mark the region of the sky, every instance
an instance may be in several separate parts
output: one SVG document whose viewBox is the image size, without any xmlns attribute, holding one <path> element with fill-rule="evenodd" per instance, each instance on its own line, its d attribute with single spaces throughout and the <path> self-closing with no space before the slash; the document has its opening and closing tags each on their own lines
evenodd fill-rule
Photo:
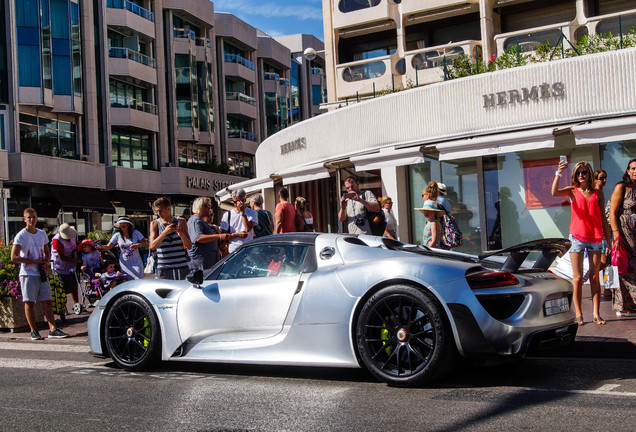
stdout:
<svg viewBox="0 0 636 432">
<path fill-rule="evenodd" d="M 301 33 L 313 35 L 323 42 L 322 0 L 213 0 L 215 12 L 226 12 L 231 13 L 252 26 L 266 33 L 272 37 Z"/>
</svg>

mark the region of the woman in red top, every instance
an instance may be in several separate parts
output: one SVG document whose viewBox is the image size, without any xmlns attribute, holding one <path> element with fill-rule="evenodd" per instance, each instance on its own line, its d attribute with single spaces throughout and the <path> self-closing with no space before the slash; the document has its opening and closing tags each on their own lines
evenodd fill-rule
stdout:
<svg viewBox="0 0 636 432">
<path fill-rule="evenodd" d="M 569 196 L 571 204 L 571 220 L 569 234 L 571 247 L 569 251 L 573 269 L 574 303 L 577 322 L 580 326 L 584 323 L 581 310 L 584 251 L 588 251 L 589 271 L 589 279 L 593 303 L 593 323 L 604 326 L 605 322 L 600 316 L 600 291 L 599 270 L 601 261 L 602 243 L 604 238 L 609 242 L 609 228 L 604 213 L 604 196 L 602 190 L 596 190 L 593 178 L 593 171 L 589 163 L 582 161 L 575 165 L 572 176 L 572 185 L 559 189 L 559 180 L 568 163 L 561 160 L 556 171 L 551 191 L 553 196 Z"/>
</svg>

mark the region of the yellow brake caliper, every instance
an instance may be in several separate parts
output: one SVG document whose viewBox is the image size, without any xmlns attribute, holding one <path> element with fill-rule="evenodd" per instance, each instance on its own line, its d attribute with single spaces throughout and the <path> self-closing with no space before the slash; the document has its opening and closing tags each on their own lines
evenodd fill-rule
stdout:
<svg viewBox="0 0 636 432">
<path fill-rule="evenodd" d="M 388 343 L 383 341 L 388 341 L 391 337 L 390 331 L 386 328 L 386 324 L 383 324 L 383 327 L 381 331 L 381 337 L 383 346 L 386 346 L 385 351 L 388 355 L 391 355 L 393 348 L 391 345 L 387 345 L 387 344 Z M 390 319 L 386 316 L 386 320 Z"/>
<path fill-rule="evenodd" d="M 149 320 L 145 317 L 143 322 L 145 330 L 144 329 L 144 334 L 146 338 L 144 340 L 144 348 L 148 348 L 150 340 L 151 334 L 151 330 Z"/>
</svg>

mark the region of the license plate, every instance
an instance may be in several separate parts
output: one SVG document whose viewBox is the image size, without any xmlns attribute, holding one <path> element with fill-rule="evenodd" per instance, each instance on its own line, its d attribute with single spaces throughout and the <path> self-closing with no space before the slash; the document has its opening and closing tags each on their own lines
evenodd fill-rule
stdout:
<svg viewBox="0 0 636 432">
<path fill-rule="evenodd" d="M 569 311 L 570 307 L 569 302 L 567 297 L 562 297 L 555 299 L 547 300 L 544 305 L 545 315 L 548 316 Z"/>
</svg>

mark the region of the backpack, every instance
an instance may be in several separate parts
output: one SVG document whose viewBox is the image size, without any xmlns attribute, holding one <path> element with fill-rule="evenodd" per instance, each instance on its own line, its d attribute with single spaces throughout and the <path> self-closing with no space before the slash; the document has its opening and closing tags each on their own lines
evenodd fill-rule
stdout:
<svg viewBox="0 0 636 432">
<path fill-rule="evenodd" d="M 383 236 L 385 232 L 387 223 L 386 218 L 384 212 L 381 207 L 379 212 L 370 212 L 365 206 L 365 216 L 368 221 L 372 236 Z M 364 193 L 360 198 L 364 199 Z"/>
<path fill-rule="evenodd" d="M 462 245 L 462 234 L 456 220 L 450 213 L 445 211 L 441 220 L 442 230 L 441 247 L 451 249 L 449 248 L 458 247 Z"/>
</svg>

